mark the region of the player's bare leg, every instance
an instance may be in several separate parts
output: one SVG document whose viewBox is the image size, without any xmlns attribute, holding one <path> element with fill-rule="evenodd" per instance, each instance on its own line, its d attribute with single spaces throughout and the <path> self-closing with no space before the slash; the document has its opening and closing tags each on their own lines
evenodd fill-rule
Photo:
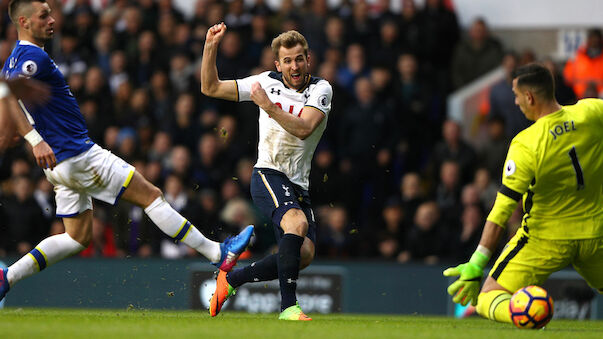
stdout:
<svg viewBox="0 0 603 339">
<path fill-rule="evenodd" d="M 38 244 L 35 248 L 12 265 L 5 271 L 0 272 L 6 278 L 0 279 L 0 299 L 2 299 L 10 287 L 19 281 L 36 273 L 57 262 L 75 254 L 85 249 L 90 242 L 92 235 L 92 210 L 86 210 L 76 216 L 63 219 L 66 231 L 65 233 L 48 237 Z"/>
<path fill-rule="evenodd" d="M 484 317 L 495 321 L 511 323 L 511 318 L 509 308 L 510 301 L 512 294 L 498 283 L 497 281 L 490 276 L 488 276 L 480 292 L 476 309 L 477 313 Z"/>
<path fill-rule="evenodd" d="M 195 227 L 169 205 L 164 198 L 160 189 L 155 186 L 147 180 L 139 173 L 136 170 L 127 188 L 121 198 L 142 208 L 152 221 L 165 233 L 176 241 L 180 241 L 202 254 L 218 267 L 225 271 L 230 271 L 235 264 L 240 254 L 244 251 L 248 244 L 253 233 L 253 226 L 249 226 L 242 231 L 239 235 L 228 239 L 223 243 L 219 243 L 211 240 L 202 235 Z"/>
</svg>

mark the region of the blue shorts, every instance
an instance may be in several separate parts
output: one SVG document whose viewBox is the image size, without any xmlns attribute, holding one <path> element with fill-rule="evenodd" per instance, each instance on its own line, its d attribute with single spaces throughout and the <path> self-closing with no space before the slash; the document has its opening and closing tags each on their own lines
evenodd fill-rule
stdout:
<svg viewBox="0 0 603 339">
<path fill-rule="evenodd" d="M 307 190 L 303 190 L 300 186 L 294 184 L 282 173 L 273 169 L 259 168 L 254 168 L 251 181 L 251 193 L 254 204 L 268 217 L 272 220 L 277 240 L 283 236 L 284 232 L 280 225 L 281 220 L 284 214 L 289 210 L 293 208 L 299 209 L 303 211 L 308 222 L 308 231 L 306 236 L 316 245 L 316 224 L 309 194 Z"/>
</svg>

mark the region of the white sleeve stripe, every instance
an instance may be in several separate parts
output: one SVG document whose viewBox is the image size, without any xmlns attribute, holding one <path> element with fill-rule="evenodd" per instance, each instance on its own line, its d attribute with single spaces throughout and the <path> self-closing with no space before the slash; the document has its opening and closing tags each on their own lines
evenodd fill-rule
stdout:
<svg viewBox="0 0 603 339">
<path fill-rule="evenodd" d="M 22 101 L 22 100 L 19 99 L 18 102 L 22 110 L 26 116 L 30 124 L 33 125 L 35 124 L 35 122 L 33 118 L 24 105 Z"/>
</svg>

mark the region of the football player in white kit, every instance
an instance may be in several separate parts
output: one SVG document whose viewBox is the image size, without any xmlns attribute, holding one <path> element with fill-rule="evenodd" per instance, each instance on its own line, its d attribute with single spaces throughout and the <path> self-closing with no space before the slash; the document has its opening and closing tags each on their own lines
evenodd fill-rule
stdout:
<svg viewBox="0 0 603 339">
<path fill-rule="evenodd" d="M 251 192 L 254 203 L 272 220 L 278 240 L 278 252 L 248 266 L 229 273 L 219 271 L 216 290 L 210 302 L 210 316 L 217 316 L 223 304 L 236 288 L 245 283 L 279 279 L 281 295 L 281 312 L 279 320 L 312 320 L 300 309 L 296 296 L 296 282 L 300 270 L 308 266 L 314 258 L 315 250 L 316 226 L 308 192 L 311 161 L 317 145 L 326 127 L 327 118 L 331 109 L 332 87 L 326 80 L 314 77 L 309 74 L 308 44 L 304 36 L 295 31 L 289 31 L 281 34 L 272 41 L 272 47 L 278 72 L 266 72 L 238 80 L 220 80 L 217 73 L 216 60 L 218 46 L 227 29 L 223 22 L 208 28 L 202 62 L 201 75 L 202 93 L 208 96 L 234 101 L 253 101 L 260 109 L 258 155 L 252 177 Z"/>
</svg>

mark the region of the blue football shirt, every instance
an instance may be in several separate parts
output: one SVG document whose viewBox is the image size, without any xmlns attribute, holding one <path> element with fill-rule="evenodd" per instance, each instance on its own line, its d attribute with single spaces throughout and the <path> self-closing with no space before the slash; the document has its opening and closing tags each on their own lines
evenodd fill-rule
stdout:
<svg viewBox="0 0 603 339">
<path fill-rule="evenodd" d="M 51 89 L 51 97 L 49 102 L 43 105 L 21 105 L 25 113 L 40 134 L 53 150 L 58 162 L 77 155 L 91 148 L 94 144 L 89 138 L 85 120 L 80 111 L 79 107 L 62 74 L 55 63 L 43 49 L 27 41 L 17 41 L 16 45 L 3 67 L 2 74 L 8 79 L 21 76 L 34 78 L 47 84 Z"/>
</svg>

